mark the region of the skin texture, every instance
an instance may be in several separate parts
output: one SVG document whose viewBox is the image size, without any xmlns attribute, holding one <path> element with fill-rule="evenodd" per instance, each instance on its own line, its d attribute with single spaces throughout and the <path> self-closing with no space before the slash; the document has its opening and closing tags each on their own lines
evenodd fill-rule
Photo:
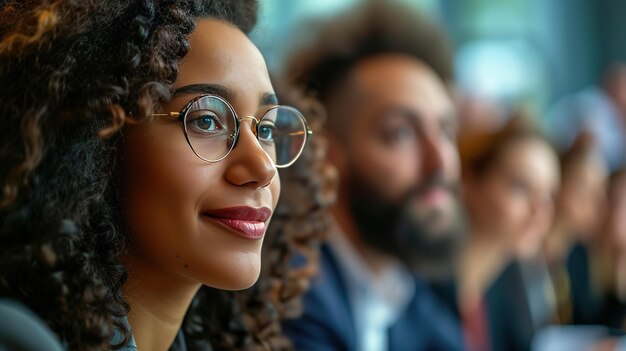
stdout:
<svg viewBox="0 0 626 351">
<path fill-rule="evenodd" d="M 455 145 L 456 127 L 455 111 L 451 101 L 441 82 L 429 68 L 413 57 L 397 54 L 381 54 L 364 59 L 355 65 L 345 83 L 350 93 L 339 93 L 337 99 L 330 104 L 330 114 L 344 114 L 344 120 L 349 124 L 343 137 L 331 137 L 329 151 L 332 162 L 338 167 L 341 178 L 338 204 L 335 209 L 335 215 L 347 234 L 361 249 L 373 253 L 360 242 L 349 204 L 348 184 L 355 175 L 385 201 L 397 203 L 406 198 L 411 191 L 436 177 L 446 184 L 457 184 L 459 172 L 459 160 Z M 446 187 L 434 186 L 415 195 L 410 202 L 412 213 L 424 223 L 433 212 L 438 212 L 437 220 L 428 222 L 430 235 L 436 235 L 452 225 L 458 216 L 455 205 L 456 199 Z M 369 254 L 367 258 L 375 269 L 377 254 Z"/>
<path fill-rule="evenodd" d="M 280 183 L 275 166 L 256 140 L 249 119 L 242 122 L 238 144 L 227 158 L 217 163 L 206 163 L 194 154 L 184 137 L 180 122 L 166 119 L 157 120 L 131 127 L 126 134 L 124 161 L 124 182 L 126 206 L 133 247 L 124 260 L 129 272 L 129 279 L 123 290 L 131 306 L 129 320 L 139 349 L 156 350 L 170 344 L 179 328 L 186 310 L 201 284 L 221 289 L 236 290 L 247 288 L 255 282 L 260 272 L 262 239 L 252 240 L 241 237 L 226 227 L 202 216 L 203 211 L 240 206 L 275 208 L 280 191 Z M 175 83 L 176 90 L 194 84 L 219 84 L 230 92 L 225 98 L 232 104 L 239 116 L 260 115 L 275 99 L 265 64 L 261 54 L 240 30 L 228 24 L 214 20 L 199 20 L 196 31 L 190 35 L 191 49 L 180 65 L 180 73 Z M 202 93 L 198 92 L 179 94 L 162 107 L 163 112 L 180 111 L 189 100 Z"/>
<path fill-rule="evenodd" d="M 559 183 L 558 161 L 555 154 L 546 143 L 538 139 L 523 139 L 509 142 L 493 166 L 483 175 L 475 179 L 470 178 L 465 187 L 469 210 L 471 213 L 473 230 L 491 238 L 492 242 L 508 253 L 518 253 L 522 255 L 536 251 L 543 236 L 549 228 L 553 215 L 554 207 L 553 198 Z"/>
</svg>

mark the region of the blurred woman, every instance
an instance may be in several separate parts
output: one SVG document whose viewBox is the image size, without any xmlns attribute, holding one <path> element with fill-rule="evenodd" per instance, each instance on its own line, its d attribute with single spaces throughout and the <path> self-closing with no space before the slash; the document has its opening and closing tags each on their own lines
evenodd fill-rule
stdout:
<svg viewBox="0 0 626 351">
<path fill-rule="evenodd" d="M 620 301 L 626 302 L 626 170 L 622 170 L 612 174 L 609 180 L 608 193 L 608 210 L 603 233 L 606 237 L 606 246 L 614 260 L 615 264 L 612 273 L 614 284 L 615 293 Z"/>
<path fill-rule="evenodd" d="M 605 189 L 607 173 L 607 168 L 598 150 L 592 135 L 584 132 L 579 134 L 569 149 L 561 158 L 562 180 L 556 203 L 554 220 L 545 242 L 545 253 L 549 263 L 564 261 L 575 243 L 589 242 L 598 231 L 606 203 Z"/>
<path fill-rule="evenodd" d="M 550 144 L 521 118 L 513 118 L 502 129 L 491 133 L 475 134 L 461 139 L 459 143 L 463 173 L 464 197 L 470 224 L 470 235 L 460 262 L 457 278 L 459 310 L 466 332 L 468 350 L 514 350 L 506 331 L 502 329 L 503 323 L 500 307 L 495 307 L 490 288 L 506 267 L 517 257 L 527 257 L 537 252 L 541 239 L 550 226 L 553 210 L 553 197 L 559 183 L 558 159 Z"/>
<path fill-rule="evenodd" d="M 605 193 L 607 168 L 590 133 L 582 132 L 575 140 L 571 147 L 561 158 L 562 184 L 557 197 L 554 221 L 545 241 L 544 247 L 545 255 L 552 277 L 558 308 L 557 322 L 564 324 L 574 323 L 579 324 L 587 324 L 596 323 L 601 304 L 600 291 L 596 289 L 602 278 L 596 273 L 591 272 L 600 266 L 594 265 L 589 250 L 599 238 L 601 223 L 604 218 L 607 206 Z"/>
</svg>

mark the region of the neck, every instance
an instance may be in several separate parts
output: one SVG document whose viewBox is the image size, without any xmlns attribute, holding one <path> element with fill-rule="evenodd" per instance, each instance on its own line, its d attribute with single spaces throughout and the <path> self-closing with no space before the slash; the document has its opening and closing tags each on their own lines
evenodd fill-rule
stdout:
<svg viewBox="0 0 626 351">
<path fill-rule="evenodd" d="M 571 237 L 572 233 L 569 231 L 569 227 L 565 221 L 557 218 L 546 236 L 544 248 L 546 259 L 549 265 L 553 266 L 554 265 L 563 263 L 567 257 L 567 255 L 572 247 L 573 241 Z"/>
<path fill-rule="evenodd" d="M 482 235 L 475 232 L 471 232 L 467 243 L 460 256 L 458 273 L 459 289 L 459 303 L 461 310 L 472 309 L 481 301 L 487 290 L 507 263 L 507 257 L 501 248 L 494 244 L 489 235 Z"/>
<path fill-rule="evenodd" d="M 387 255 L 374 249 L 367 245 L 360 237 L 357 226 L 351 213 L 345 205 L 343 207 L 340 200 L 337 205 L 332 208 L 332 214 L 341 229 L 340 233 L 345 236 L 354 247 L 359 255 L 367 265 L 369 269 L 374 276 L 380 275 L 393 259 Z"/>
<path fill-rule="evenodd" d="M 123 260 L 128 273 L 128 279 L 123 288 L 124 296 L 130 306 L 128 318 L 135 341 L 139 350 L 167 350 L 172 343 L 181 327 L 184 316 L 201 284 L 172 273 L 165 272 L 139 257 L 129 253 Z"/>
</svg>

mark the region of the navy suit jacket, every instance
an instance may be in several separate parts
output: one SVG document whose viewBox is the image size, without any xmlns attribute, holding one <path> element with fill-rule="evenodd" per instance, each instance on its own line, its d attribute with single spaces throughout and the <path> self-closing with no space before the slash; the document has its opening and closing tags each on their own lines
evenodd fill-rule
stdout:
<svg viewBox="0 0 626 351">
<path fill-rule="evenodd" d="M 322 245 L 320 260 L 320 273 L 313 279 L 311 288 L 303 298 L 304 308 L 303 315 L 298 319 L 283 322 L 283 331 L 293 340 L 296 350 L 309 351 L 355 351 L 356 336 L 352 310 L 344 280 L 335 258 L 328 245 Z M 396 351 L 454 351 L 463 349 L 460 325 L 453 315 L 431 292 L 424 284 L 415 279 L 415 293 L 407 308 L 396 323 L 389 330 L 389 350 Z"/>
</svg>

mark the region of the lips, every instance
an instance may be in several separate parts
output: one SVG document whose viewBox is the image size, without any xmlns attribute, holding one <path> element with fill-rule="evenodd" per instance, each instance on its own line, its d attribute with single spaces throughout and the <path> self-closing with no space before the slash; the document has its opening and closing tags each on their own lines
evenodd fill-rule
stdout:
<svg viewBox="0 0 626 351">
<path fill-rule="evenodd" d="M 418 201 L 425 204 L 432 205 L 437 205 L 442 203 L 448 200 L 450 196 L 450 192 L 446 188 L 440 187 L 434 187 L 425 191 L 418 195 Z"/>
<path fill-rule="evenodd" d="M 202 213 L 203 217 L 232 229 L 235 233 L 247 239 L 255 240 L 263 237 L 266 230 L 266 222 L 271 217 L 272 211 L 268 208 L 264 207 L 260 208 L 243 206 L 227 208 L 207 210 Z"/>
</svg>

